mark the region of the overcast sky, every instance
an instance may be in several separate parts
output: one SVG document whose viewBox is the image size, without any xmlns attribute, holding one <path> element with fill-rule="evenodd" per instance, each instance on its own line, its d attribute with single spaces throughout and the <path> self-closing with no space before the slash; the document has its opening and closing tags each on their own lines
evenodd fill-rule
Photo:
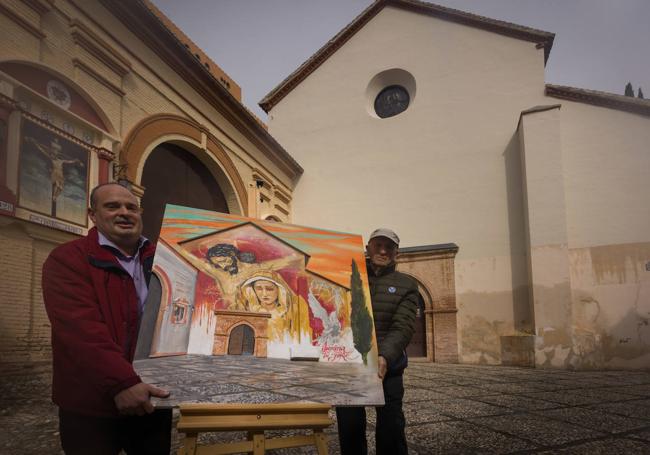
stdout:
<svg viewBox="0 0 650 455">
<path fill-rule="evenodd" d="M 153 0 L 156 5 L 242 87 L 243 102 L 265 121 L 266 115 L 257 104 L 265 95 L 368 6 L 372 0 Z M 650 0 L 438 0 L 434 3 L 555 33 L 555 39 L 546 68 L 546 82 L 622 94 L 626 83 L 631 81 L 636 91 L 641 85 L 646 98 L 650 98 Z"/>
</svg>

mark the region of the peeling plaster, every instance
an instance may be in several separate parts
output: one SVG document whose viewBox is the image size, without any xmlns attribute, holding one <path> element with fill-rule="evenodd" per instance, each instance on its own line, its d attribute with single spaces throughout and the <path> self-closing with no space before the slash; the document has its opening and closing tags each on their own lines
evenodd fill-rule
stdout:
<svg viewBox="0 0 650 455">
<path fill-rule="evenodd" d="M 532 288 L 534 303 L 528 299 L 528 286 L 503 290 L 503 275 L 496 276 L 488 260 L 466 262 L 462 268 L 460 282 L 483 291 L 465 291 L 457 294 L 459 313 L 459 345 L 462 362 L 496 364 L 501 362 L 501 337 L 531 333 L 530 327 L 534 329 L 535 339 L 534 357 L 537 367 L 572 369 L 650 368 L 650 272 L 644 269 L 650 258 L 650 243 L 601 246 L 569 250 L 569 278 L 560 282 L 542 285 L 539 281 Z M 550 261 L 540 265 L 552 271 L 554 262 Z M 505 265 L 497 262 L 497 270 Z"/>
<path fill-rule="evenodd" d="M 501 360 L 501 353 L 500 336 L 513 333 L 512 323 L 501 320 L 489 321 L 483 317 L 479 316 L 469 316 L 461 321 L 460 333 L 461 342 L 460 349 L 463 362 L 481 364 L 500 364 Z"/>
<path fill-rule="evenodd" d="M 569 331 L 548 327 L 539 330 L 536 345 L 536 366 L 541 367 L 576 369 L 621 368 L 648 368 L 650 364 L 642 362 L 650 353 L 650 318 L 640 314 L 639 305 L 645 305 L 645 299 L 640 299 L 642 285 L 638 284 L 639 292 L 633 305 L 615 319 L 605 317 L 601 303 L 585 291 L 573 290 L 572 319 Z"/>
</svg>

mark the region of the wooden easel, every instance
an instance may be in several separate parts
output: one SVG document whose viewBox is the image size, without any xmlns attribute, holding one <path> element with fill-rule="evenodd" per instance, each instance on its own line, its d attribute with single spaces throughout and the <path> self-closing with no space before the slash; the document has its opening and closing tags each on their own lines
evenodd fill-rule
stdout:
<svg viewBox="0 0 650 455">
<path fill-rule="evenodd" d="M 279 403 L 275 404 L 180 404 L 181 415 L 177 428 L 179 432 L 185 432 L 184 447 L 179 450 L 179 455 L 204 455 L 231 454 L 244 452 L 262 455 L 269 449 L 274 449 L 315 445 L 319 455 L 327 455 L 327 444 L 323 430 L 334 422 L 327 416 L 331 406 L 326 404 L 310 403 Z M 219 432 L 222 431 L 248 431 L 248 437 L 246 441 L 197 446 L 198 434 L 202 432 Z M 266 438 L 264 432 L 268 430 L 287 430 L 290 429 L 311 429 L 313 434 L 284 437 Z"/>
</svg>

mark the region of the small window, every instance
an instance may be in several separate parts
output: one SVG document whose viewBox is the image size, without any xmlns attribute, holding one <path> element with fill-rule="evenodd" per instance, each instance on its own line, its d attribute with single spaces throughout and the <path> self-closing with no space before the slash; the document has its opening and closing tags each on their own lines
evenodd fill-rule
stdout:
<svg viewBox="0 0 650 455">
<path fill-rule="evenodd" d="M 403 112 L 408 108 L 410 101 L 410 97 L 408 91 L 403 86 L 397 85 L 392 85 L 383 89 L 377 96 L 374 103 L 375 113 L 381 118 L 388 118 L 399 114 Z"/>
<path fill-rule="evenodd" d="M 186 299 L 182 298 L 178 298 L 173 301 L 173 304 L 171 318 L 171 324 L 185 324 L 187 321 L 188 312 L 189 308 L 189 303 Z"/>
</svg>

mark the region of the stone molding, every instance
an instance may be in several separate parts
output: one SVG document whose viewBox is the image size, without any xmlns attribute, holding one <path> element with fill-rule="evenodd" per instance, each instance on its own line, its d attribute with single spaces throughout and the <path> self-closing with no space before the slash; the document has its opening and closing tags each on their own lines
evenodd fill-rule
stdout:
<svg viewBox="0 0 650 455">
<path fill-rule="evenodd" d="M 131 71 L 131 64 L 128 60 L 96 34 L 87 26 L 77 19 L 73 19 L 69 25 L 72 38 L 76 44 L 98 59 L 121 78 Z"/>
<path fill-rule="evenodd" d="M 216 138 L 209 133 L 205 127 L 191 120 L 171 114 L 158 114 L 146 118 L 134 126 L 125 138 L 120 155 L 120 166 L 126 169 L 124 174 L 129 181 L 134 182 L 138 180 L 137 172 L 147 148 L 160 137 L 172 134 L 184 136 L 199 144 L 205 143 L 206 147 L 203 151 L 213 157 L 223 170 L 234 190 L 244 216 L 248 210 L 248 195 L 245 185 L 232 160 L 221 146 Z M 221 188 L 227 192 L 229 188 Z M 207 135 L 207 141 L 202 141 Z"/>
<path fill-rule="evenodd" d="M 21 2 L 17 3 L 12 6 L 10 2 L 0 2 L 0 13 L 4 13 L 8 17 L 23 28 L 28 32 L 40 40 L 46 37 L 46 34 L 41 31 L 41 23 L 40 23 L 42 16 L 52 10 L 54 6 L 54 0 L 22 0 Z M 25 15 L 20 13 L 20 4 L 24 5 L 31 9 L 39 17 L 35 20 L 30 20 L 28 16 L 34 16 L 29 14 Z"/>
</svg>

